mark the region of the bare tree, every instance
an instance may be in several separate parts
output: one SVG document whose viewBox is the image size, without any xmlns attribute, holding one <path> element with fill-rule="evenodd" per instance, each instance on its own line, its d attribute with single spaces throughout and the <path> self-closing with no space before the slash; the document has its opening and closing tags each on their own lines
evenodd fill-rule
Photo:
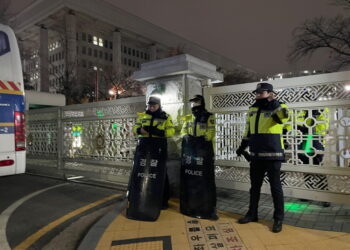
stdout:
<svg viewBox="0 0 350 250">
<path fill-rule="evenodd" d="M 330 59 L 329 69 L 338 70 L 350 64 L 350 17 L 346 17 L 339 15 L 332 18 L 318 17 L 310 20 L 306 20 L 301 26 L 296 28 L 293 32 L 293 45 L 289 52 L 288 57 L 289 62 L 293 63 L 305 57 L 311 57 L 317 51 L 324 49 L 328 50 Z M 350 9 L 350 0 L 332 0 L 333 5 L 341 6 L 345 9 Z"/>
<path fill-rule="evenodd" d="M 133 97 L 145 95 L 145 87 L 144 83 L 138 81 L 126 75 L 123 71 L 120 70 L 116 72 L 112 71 L 105 71 L 103 74 L 104 82 L 108 84 L 110 86 L 110 90 L 114 93 L 112 97 L 115 99 L 123 98 L 128 97 Z"/>
<path fill-rule="evenodd" d="M 224 81 L 221 83 L 215 84 L 214 87 L 229 85 L 241 84 L 242 83 L 254 82 L 259 80 L 259 76 L 256 73 L 245 70 L 245 69 L 238 68 L 233 70 L 225 72 L 224 73 Z"/>
</svg>

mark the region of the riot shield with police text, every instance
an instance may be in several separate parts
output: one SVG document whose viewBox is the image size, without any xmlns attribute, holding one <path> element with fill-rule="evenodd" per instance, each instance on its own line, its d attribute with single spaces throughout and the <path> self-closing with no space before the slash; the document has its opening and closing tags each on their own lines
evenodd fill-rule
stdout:
<svg viewBox="0 0 350 250">
<path fill-rule="evenodd" d="M 130 176 L 128 195 L 128 200 L 127 217 L 131 219 L 149 221 L 156 221 L 161 211 L 166 171 L 167 148 L 166 139 L 152 138 L 141 138 L 139 141 L 135 154 L 132 172 Z"/>
<path fill-rule="evenodd" d="M 180 178 L 180 210 L 183 214 L 194 217 L 208 219 L 213 218 L 213 215 L 216 214 L 216 192 L 214 168 L 213 148 L 212 143 L 207 141 L 202 137 L 195 137 L 186 135 L 183 139 L 182 144 L 181 175 Z"/>
</svg>

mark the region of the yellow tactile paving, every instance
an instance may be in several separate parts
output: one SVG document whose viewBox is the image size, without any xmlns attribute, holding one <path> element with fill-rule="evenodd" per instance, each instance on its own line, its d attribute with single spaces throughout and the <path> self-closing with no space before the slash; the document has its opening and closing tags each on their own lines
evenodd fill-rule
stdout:
<svg viewBox="0 0 350 250">
<path fill-rule="evenodd" d="M 260 221 L 257 223 L 251 223 L 243 225 L 237 223 L 237 219 L 241 216 L 226 212 L 219 212 L 219 221 L 200 220 L 185 216 L 179 213 L 178 201 L 170 201 L 170 208 L 161 212 L 159 219 L 155 222 L 144 222 L 131 220 L 127 219 L 123 213 L 118 216 L 109 226 L 100 240 L 96 249 L 101 250 L 154 250 L 163 249 L 163 242 L 157 239 L 147 242 L 128 243 L 115 246 L 112 246 L 112 241 L 128 240 L 151 237 L 156 237 L 171 236 L 172 250 L 209 250 L 213 249 L 254 250 L 289 250 L 293 249 L 314 250 L 319 249 L 350 250 L 350 234 L 346 233 L 314 230 L 284 225 L 281 233 L 275 234 L 270 231 L 271 226 L 271 222 L 267 221 Z"/>
</svg>

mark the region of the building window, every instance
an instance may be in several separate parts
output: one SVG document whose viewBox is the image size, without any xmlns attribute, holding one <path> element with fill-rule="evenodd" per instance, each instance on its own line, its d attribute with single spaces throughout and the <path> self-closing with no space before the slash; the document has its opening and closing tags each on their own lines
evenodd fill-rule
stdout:
<svg viewBox="0 0 350 250">
<path fill-rule="evenodd" d="M 109 48 L 112 49 L 113 49 L 113 44 L 110 40 L 109 44 Z"/>
<path fill-rule="evenodd" d="M 113 61 L 113 56 L 114 55 L 110 54 L 110 61 Z"/>
<path fill-rule="evenodd" d="M 83 68 L 86 68 L 87 66 L 86 59 L 85 61 L 83 58 L 82 63 Z"/>
<path fill-rule="evenodd" d="M 99 44 L 97 44 L 101 47 L 103 47 L 103 39 L 101 38 L 99 38 Z"/>
<path fill-rule="evenodd" d="M 108 60 L 108 54 L 109 53 L 105 52 L 105 60 Z"/>
<path fill-rule="evenodd" d="M 82 40 L 85 41 L 86 41 L 86 33 L 83 32 L 82 35 Z"/>
<path fill-rule="evenodd" d="M 127 59 L 125 57 L 124 59 L 123 62 L 124 60 L 124 65 L 128 64 L 127 63 Z"/>
<path fill-rule="evenodd" d="M 79 36 L 77 31 L 76 34 L 76 40 L 79 40 Z"/>
<path fill-rule="evenodd" d="M 141 59 L 145 58 L 144 57 L 144 55 L 142 51 L 141 50 L 140 55 Z"/>
<path fill-rule="evenodd" d="M 141 63 L 137 62 L 137 68 L 140 68 L 140 64 Z"/>
<path fill-rule="evenodd" d="M 88 48 L 88 55 L 91 56 L 92 54 L 92 49 L 90 48 Z"/>
<path fill-rule="evenodd" d="M 131 48 L 128 48 L 128 55 L 131 55 Z"/>
<path fill-rule="evenodd" d="M 93 36 L 93 43 L 94 45 L 98 45 L 98 40 L 97 36 Z"/>
<path fill-rule="evenodd" d="M 127 48 L 128 47 L 124 46 L 124 51 L 125 55 L 127 52 Z"/>
<path fill-rule="evenodd" d="M 137 49 L 136 53 L 136 57 L 139 58 L 139 51 Z"/>
<path fill-rule="evenodd" d="M 103 56 L 103 52 L 101 51 L 99 51 L 99 58 L 101 58 L 102 60 Z"/>
<path fill-rule="evenodd" d="M 86 47 L 84 45 L 82 48 L 82 54 L 85 55 L 86 53 Z"/>
<path fill-rule="evenodd" d="M 104 48 L 108 48 L 108 40 L 104 40 Z"/>
<path fill-rule="evenodd" d="M 90 34 L 88 34 L 88 43 L 92 43 L 92 35 Z"/>
<path fill-rule="evenodd" d="M 132 55 L 135 56 L 135 49 L 132 50 Z"/>
<path fill-rule="evenodd" d="M 128 65 L 131 66 L 131 59 L 128 59 Z"/>
<path fill-rule="evenodd" d="M 97 51 L 98 50 L 94 49 L 94 57 L 97 57 Z"/>
</svg>

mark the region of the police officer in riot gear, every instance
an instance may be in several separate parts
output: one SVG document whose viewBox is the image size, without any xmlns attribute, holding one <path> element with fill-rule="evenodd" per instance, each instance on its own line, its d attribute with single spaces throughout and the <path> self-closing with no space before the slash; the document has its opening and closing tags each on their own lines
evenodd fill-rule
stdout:
<svg viewBox="0 0 350 250">
<path fill-rule="evenodd" d="M 162 110 L 160 97 L 150 96 L 146 112 L 139 113 L 133 130 L 138 138 L 138 143 L 135 154 L 133 170 L 129 186 L 129 206 L 127 212 L 128 218 L 143 220 L 156 220 L 159 215 L 160 209 L 165 209 L 168 207 L 169 191 L 169 183 L 166 169 L 167 151 L 167 138 L 172 137 L 175 131 L 171 116 Z"/>
<path fill-rule="evenodd" d="M 216 212 L 216 190 L 214 168 L 214 158 L 213 141 L 215 137 L 215 117 L 205 109 L 205 102 L 203 96 L 199 95 L 195 95 L 190 101 L 192 114 L 188 115 L 183 118 L 183 124 L 181 134 L 183 136 L 182 147 L 182 159 L 180 185 L 180 210 L 183 214 L 194 217 L 206 219 L 218 219 Z"/>
<path fill-rule="evenodd" d="M 244 135 L 241 145 L 236 152 L 238 156 L 242 155 L 246 148 L 249 146 L 251 158 L 250 169 L 251 188 L 250 191 L 250 202 L 249 209 L 245 216 L 237 220 L 241 224 L 245 224 L 251 222 L 258 221 L 258 206 L 261 188 L 264 178 L 266 172 L 269 179 L 274 206 L 274 213 L 273 217 L 274 221 L 272 231 L 278 234 L 282 229 L 282 224 L 284 217 L 284 203 L 283 192 L 280 177 L 280 172 L 281 164 L 284 159 L 284 149 L 282 136 L 283 130 L 283 124 L 289 119 L 289 112 L 286 105 L 281 103 L 274 98 L 273 86 L 268 83 L 259 83 L 255 91 L 256 99 L 255 103 L 249 108 Z"/>
</svg>

